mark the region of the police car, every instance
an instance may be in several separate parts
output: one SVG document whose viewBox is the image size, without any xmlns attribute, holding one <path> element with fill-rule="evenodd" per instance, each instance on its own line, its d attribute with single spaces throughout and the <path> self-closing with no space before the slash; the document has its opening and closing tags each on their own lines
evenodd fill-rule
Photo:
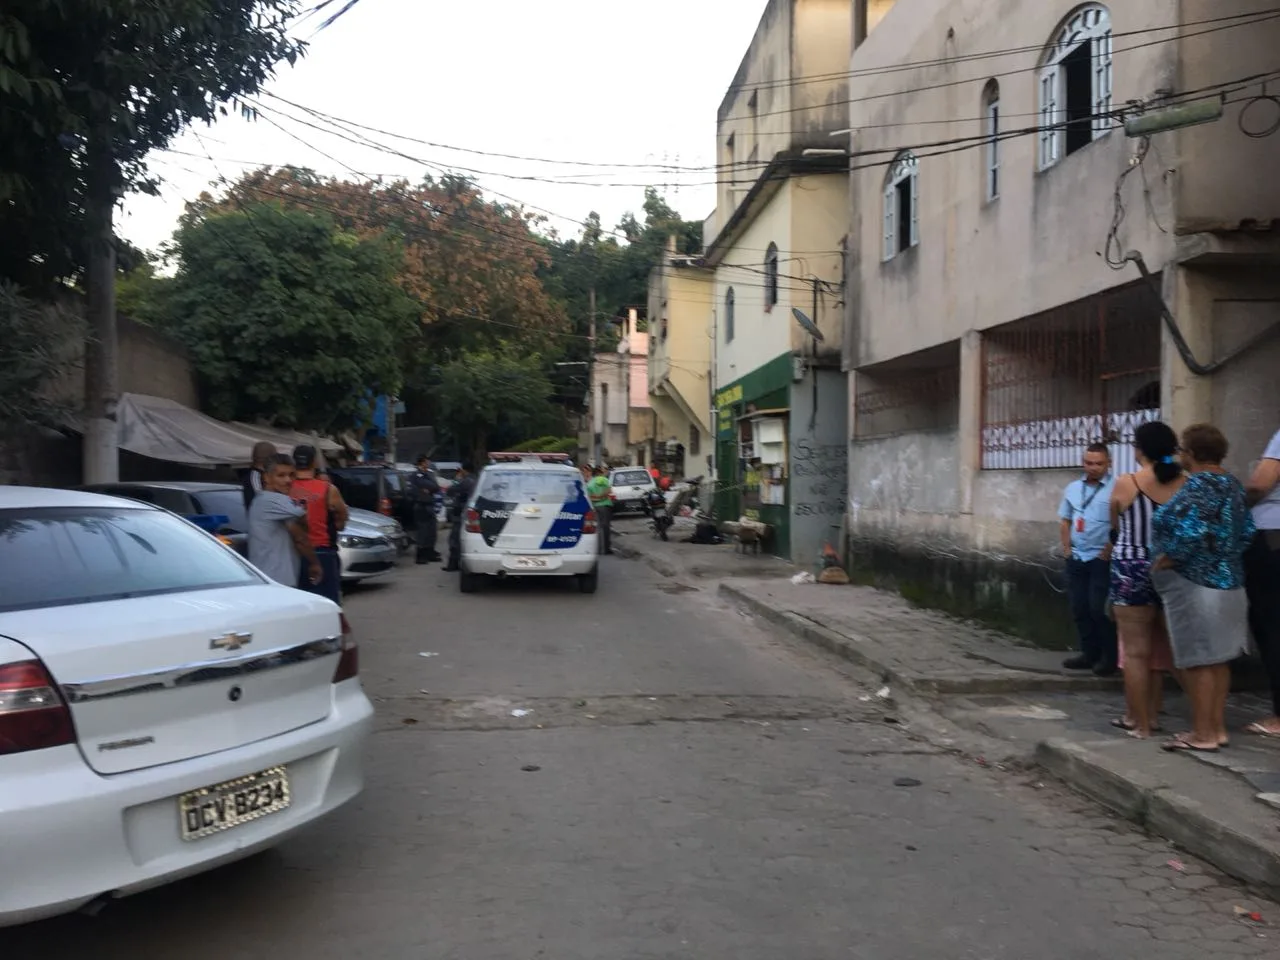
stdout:
<svg viewBox="0 0 1280 960">
<path fill-rule="evenodd" d="M 488 576 L 575 577 L 582 593 L 593 593 L 597 590 L 599 555 L 595 514 L 590 506 L 581 472 L 559 454 L 490 454 L 490 464 L 481 471 L 474 493 L 465 509 L 461 533 L 460 582 L 462 593 L 476 592 L 483 578 Z"/>
</svg>

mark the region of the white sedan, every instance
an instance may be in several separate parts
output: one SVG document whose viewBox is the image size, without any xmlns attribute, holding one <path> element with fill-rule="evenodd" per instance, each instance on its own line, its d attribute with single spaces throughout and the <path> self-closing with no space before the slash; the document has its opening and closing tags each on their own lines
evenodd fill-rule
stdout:
<svg viewBox="0 0 1280 960">
<path fill-rule="evenodd" d="M 0 864 L 22 867 L 0 883 L 0 927 L 50 916 L 166 883 L 256 853 L 352 799 L 363 788 L 362 747 L 371 729 L 373 710 L 359 683 L 356 645 L 337 606 L 318 596 L 272 583 L 233 551 L 191 524 L 156 507 L 97 494 L 0 486 Z"/>
</svg>

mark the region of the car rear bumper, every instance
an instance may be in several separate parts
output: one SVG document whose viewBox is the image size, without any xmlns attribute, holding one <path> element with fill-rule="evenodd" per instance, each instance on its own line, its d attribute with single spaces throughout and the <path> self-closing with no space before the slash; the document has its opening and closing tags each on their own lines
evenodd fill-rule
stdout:
<svg viewBox="0 0 1280 960">
<path fill-rule="evenodd" d="M 596 568 L 599 559 L 595 552 L 547 555 L 538 555 L 539 559 L 547 561 L 549 565 L 544 568 L 520 567 L 517 554 L 488 553 L 478 554 L 463 554 L 461 561 L 462 569 L 468 573 L 490 576 L 572 576 L 589 574 Z"/>
<path fill-rule="evenodd" d="M 372 728 L 373 709 L 356 679 L 332 687 L 332 710 L 325 720 L 263 741 L 203 757 L 107 777 L 88 769 L 75 744 L 0 758 L 0 864 L 10 865 L 9 882 L 0 883 L 0 928 L 72 911 L 102 896 L 125 896 L 227 863 L 265 849 L 352 799 L 363 788 L 362 745 Z M 178 801 L 180 794 L 281 765 L 288 769 L 293 803 L 283 810 L 189 843 L 179 834 Z"/>
</svg>

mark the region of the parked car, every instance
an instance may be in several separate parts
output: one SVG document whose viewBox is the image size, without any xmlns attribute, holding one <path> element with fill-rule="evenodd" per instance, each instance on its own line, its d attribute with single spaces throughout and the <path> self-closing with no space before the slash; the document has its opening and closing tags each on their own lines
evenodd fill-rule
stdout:
<svg viewBox="0 0 1280 960">
<path fill-rule="evenodd" d="M 147 482 L 93 484 L 85 486 L 82 490 L 132 499 L 157 506 L 190 520 L 217 537 L 242 555 L 247 556 L 247 521 L 241 487 L 234 484 L 203 482 Z M 225 518 L 225 522 L 214 524 L 206 521 L 215 517 Z"/>
<path fill-rule="evenodd" d="M 0 536 L 6 558 L 0 584 L 0 864 L 22 864 L 22 882 L 0 882 L 0 926 L 33 921 L 157 886 L 255 854 L 349 802 L 363 787 L 362 754 L 374 713 L 359 681 L 356 644 L 338 607 L 323 597 L 273 583 L 235 553 L 176 516 L 148 504 L 80 491 L 0 486 Z"/>
<path fill-rule="evenodd" d="M 464 511 L 461 535 L 460 586 L 462 593 L 476 592 L 484 577 L 574 577 L 583 593 L 595 593 L 598 585 L 599 554 L 596 515 L 588 503 L 580 471 L 568 464 L 546 461 L 535 454 L 486 466 L 479 476 L 476 489 Z"/>
<path fill-rule="evenodd" d="M 168 482 L 100 483 L 82 488 L 87 491 L 122 497 L 155 505 L 184 517 L 212 533 L 243 556 L 247 556 L 247 515 L 240 486 L 232 484 Z M 339 533 L 337 548 L 344 582 L 353 582 L 385 574 L 394 567 L 401 551 L 398 542 L 403 541 L 407 550 L 408 537 L 395 519 L 353 508 L 348 523 Z M 211 515 L 225 519 L 215 531 L 203 519 Z"/>
<path fill-rule="evenodd" d="M 398 520 L 406 531 L 415 529 L 412 503 L 407 494 L 407 486 L 399 470 L 391 464 L 359 464 L 350 466 L 329 468 L 326 474 L 338 489 L 349 506 L 376 513 Z"/>
<path fill-rule="evenodd" d="M 610 474 L 609 478 L 614 500 L 614 516 L 630 511 L 644 513 L 651 494 L 659 488 L 650 473 L 643 467 L 615 468 Z"/>
</svg>

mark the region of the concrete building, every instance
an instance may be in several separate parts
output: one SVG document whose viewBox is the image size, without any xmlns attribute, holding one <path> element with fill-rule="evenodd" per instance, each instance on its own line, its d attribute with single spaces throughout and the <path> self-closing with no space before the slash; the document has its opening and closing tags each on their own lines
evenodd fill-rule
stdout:
<svg viewBox="0 0 1280 960">
<path fill-rule="evenodd" d="M 648 295 L 649 336 L 648 393 L 653 409 L 663 423 L 657 435 L 657 459 L 663 468 L 681 477 L 709 476 L 712 462 L 713 424 L 711 413 L 712 299 L 715 273 L 700 266 L 700 258 L 677 254 L 673 236 L 666 255 L 650 272 Z"/>
<path fill-rule="evenodd" d="M 849 98 L 851 235 L 844 347 L 851 415 L 847 536 L 855 566 L 893 577 L 915 597 L 1004 622 L 1031 634 L 1068 631 L 1055 556 L 1057 505 L 1089 442 L 1106 437 L 1118 470 L 1132 469 L 1131 432 L 1142 421 L 1161 417 L 1178 428 L 1202 419 L 1217 422 L 1232 440 L 1231 468 L 1246 470 L 1280 422 L 1280 339 L 1255 340 L 1280 319 L 1280 184 L 1271 174 L 1280 158 L 1280 138 L 1266 135 L 1278 112 L 1257 74 L 1279 79 L 1280 23 L 1263 0 L 1133 0 L 1093 3 L 968 0 L 856 0 Z M 1221 120 L 1138 138 L 1126 137 L 1123 120 L 1178 105 L 1210 106 L 1226 98 Z"/>
<path fill-rule="evenodd" d="M 648 463 L 660 425 L 649 404 L 647 371 L 649 336 L 640 326 L 639 310 L 632 308 L 626 317 L 619 320 L 618 343 L 615 351 L 601 351 L 594 354 L 589 397 L 590 431 L 579 435 L 579 444 L 586 461 L 611 464 Z"/>
<path fill-rule="evenodd" d="M 843 306 L 843 249 L 847 230 L 848 157 L 838 133 L 847 127 L 848 67 L 852 30 L 850 0 L 771 0 L 717 113 L 718 174 L 717 209 L 706 235 L 705 266 L 714 271 L 711 297 L 713 402 L 716 412 L 717 517 L 729 520 L 745 515 L 770 525 L 773 553 L 803 561 L 815 557 L 826 540 L 838 541 L 845 500 L 847 413 L 844 378 L 840 371 Z"/>
</svg>

